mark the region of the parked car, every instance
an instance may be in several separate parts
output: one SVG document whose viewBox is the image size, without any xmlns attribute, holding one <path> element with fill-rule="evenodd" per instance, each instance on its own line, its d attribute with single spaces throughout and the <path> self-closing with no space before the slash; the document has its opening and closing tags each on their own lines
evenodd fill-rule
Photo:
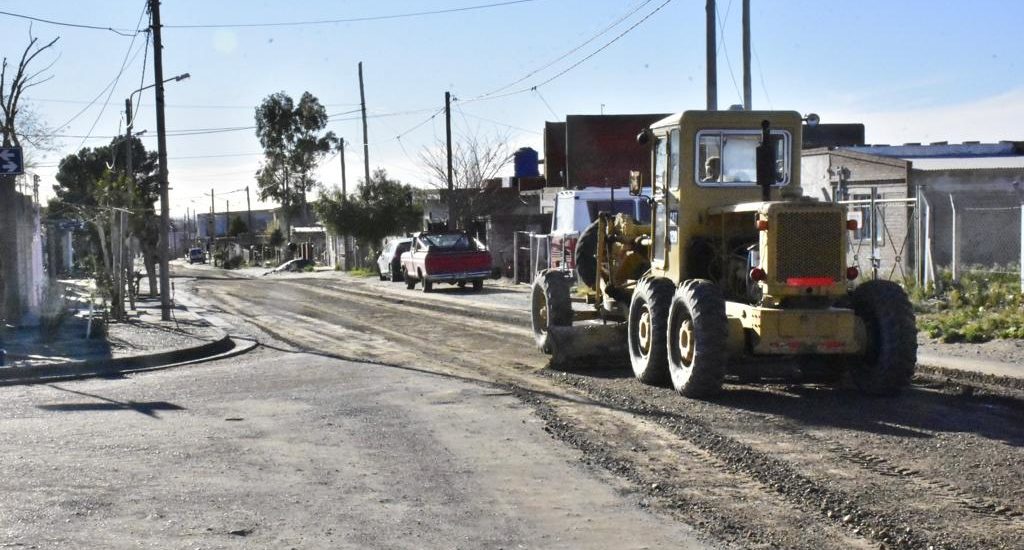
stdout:
<svg viewBox="0 0 1024 550">
<path fill-rule="evenodd" d="M 485 246 L 465 232 L 421 232 L 413 236 L 410 250 L 401 255 L 401 269 L 408 289 L 413 289 L 419 281 L 424 292 L 431 292 L 434 282 L 445 282 L 463 287 L 470 282 L 474 290 L 482 289 L 484 279 L 491 275 L 492 259 Z"/>
<path fill-rule="evenodd" d="M 206 263 L 206 256 L 205 251 L 201 248 L 197 247 L 189 249 L 188 254 L 188 260 L 190 264 L 199 263 Z"/>
<path fill-rule="evenodd" d="M 377 264 L 380 280 L 388 280 L 395 282 L 402 280 L 401 261 L 401 255 L 410 249 L 412 238 L 398 238 L 388 242 L 377 259 Z"/>
<path fill-rule="evenodd" d="M 268 271 L 264 275 L 275 273 L 288 272 L 297 272 L 304 271 L 307 267 L 316 266 L 315 261 L 311 259 L 299 258 L 287 261 L 272 270 Z"/>
</svg>

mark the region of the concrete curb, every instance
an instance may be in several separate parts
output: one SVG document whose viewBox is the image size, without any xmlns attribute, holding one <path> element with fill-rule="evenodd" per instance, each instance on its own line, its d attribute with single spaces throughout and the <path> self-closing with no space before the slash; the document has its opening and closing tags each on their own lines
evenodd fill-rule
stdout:
<svg viewBox="0 0 1024 550">
<path fill-rule="evenodd" d="M 225 333 L 220 339 L 192 347 L 144 355 L 108 359 L 18 367 L 0 368 L 0 385 L 12 385 L 42 383 L 60 380 L 94 377 L 159 369 L 225 354 L 232 351 L 236 346 L 235 342 Z"/>
</svg>

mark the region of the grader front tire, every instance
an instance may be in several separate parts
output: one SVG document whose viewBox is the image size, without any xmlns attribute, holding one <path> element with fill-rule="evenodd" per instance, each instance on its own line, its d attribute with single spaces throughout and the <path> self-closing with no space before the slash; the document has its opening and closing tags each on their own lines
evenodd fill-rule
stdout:
<svg viewBox="0 0 1024 550">
<path fill-rule="evenodd" d="M 896 284 L 886 280 L 873 280 L 860 285 L 850 294 L 855 314 L 863 320 L 867 334 L 867 348 L 862 362 L 851 367 L 850 372 L 853 382 L 861 391 L 873 395 L 896 395 L 909 384 L 916 368 L 917 347 L 915 318 L 913 308 L 904 290 Z"/>
<path fill-rule="evenodd" d="M 552 353 L 549 331 L 549 327 L 567 327 L 572 325 L 573 316 L 570 293 L 571 283 L 565 273 L 557 270 L 543 270 L 537 276 L 533 285 L 531 300 L 531 324 L 537 346 L 543 352 L 547 354 Z"/>
<path fill-rule="evenodd" d="M 645 384 L 658 385 L 665 383 L 669 376 L 666 355 L 667 316 L 673 292 L 673 284 L 665 279 L 644 278 L 638 282 L 634 291 L 629 308 L 627 338 L 630 361 L 635 377 Z"/>
<path fill-rule="evenodd" d="M 668 315 L 667 353 L 669 370 L 673 387 L 682 395 L 695 398 L 707 397 L 720 391 L 724 375 L 727 352 L 728 325 L 725 309 L 725 300 L 719 288 L 709 280 L 687 280 L 675 291 Z"/>
</svg>

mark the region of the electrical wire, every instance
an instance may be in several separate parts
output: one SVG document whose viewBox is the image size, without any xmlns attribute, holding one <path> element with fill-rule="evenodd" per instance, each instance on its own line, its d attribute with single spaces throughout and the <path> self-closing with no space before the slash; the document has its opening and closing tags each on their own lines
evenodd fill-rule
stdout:
<svg viewBox="0 0 1024 550">
<path fill-rule="evenodd" d="M 87 134 L 91 135 L 103 114 L 108 104 L 116 86 L 129 64 L 129 56 L 133 61 L 139 52 L 136 52 L 135 56 L 131 56 L 132 49 L 135 43 L 138 33 L 132 37 L 118 73 L 115 78 L 113 84 L 109 89 L 107 96 Z M 148 2 L 145 2 L 136 26 L 140 25 L 147 11 Z M 83 148 L 88 137 L 81 140 L 83 141 L 79 144 L 78 149 Z M 146 43 L 148 45 L 148 39 Z"/>
<path fill-rule="evenodd" d="M 652 17 L 666 6 L 674 0 L 665 0 L 653 10 L 629 27 L 609 41 L 583 58 L 549 78 L 535 85 L 525 88 L 501 94 L 484 97 L 478 97 L 462 101 L 466 102 L 474 102 L 507 97 L 533 91 L 556 80 L 584 63 L 609 47 Z"/>
<path fill-rule="evenodd" d="M 0 11 L 0 15 L 23 19 L 58 26 L 85 29 L 109 31 L 125 37 L 133 37 L 142 32 L 147 32 L 139 28 L 134 29 L 120 28 L 116 28 L 104 26 L 98 26 L 57 21 L 31 16 L 4 11 Z"/>
<path fill-rule="evenodd" d="M 538 73 L 546 69 L 567 58 L 623 22 L 649 4 L 652 0 L 644 0 L 641 4 L 626 13 L 583 42 L 575 46 L 561 55 L 540 67 L 527 73 L 523 76 L 505 85 L 483 94 L 477 97 L 486 97 L 508 89 L 524 81 Z"/>
<path fill-rule="evenodd" d="M 720 41 L 721 47 L 725 55 L 730 77 L 738 97 L 741 104 L 744 102 L 744 97 L 740 89 L 736 80 L 725 39 L 725 34 L 724 23 L 720 17 L 716 17 L 721 37 Z M 728 15 L 728 10 L 731 9 L 731 0 L 727 8 L 727 17 Z M 718 12 L 717 3 L 716 5 L 716 15 Z"/>
<path fill-rule="evenodd" d="M 181 29 L 215 29 L 302 26 L 319 25 L 386 20 L 436 15 L 484 9 L 534 2 L 538 0 L 510 0 L 494 3 L 445 9 L 398 14 L 375 16 L 304 21 L 216 24 L 172 25 L 163 25 L 164 28 Z"/>
</svg>

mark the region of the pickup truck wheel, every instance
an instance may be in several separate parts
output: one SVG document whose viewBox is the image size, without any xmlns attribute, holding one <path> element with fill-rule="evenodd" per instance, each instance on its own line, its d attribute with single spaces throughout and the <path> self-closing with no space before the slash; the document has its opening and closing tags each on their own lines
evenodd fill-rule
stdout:
<svg viewBox="0 0 1024 550">
<path fill-rule="evenodd" d="M 669 310 L 667 344 L 668 364 L 673 387 L 681 394 L 688 397 L 705 397 L 719 392 L 724 377 L 727 349 L 728 326 L 724 298 L 719 288 L 708 280 L 694 279 L 685 281 L 675 292 Z"/>
<path fill-rule="evenodd" d="M 483 288 L 483 280 L 473 280 L 472 285 L 473 290 L 476 291 L 481 291 Z"/>
<path fill-rule="evenodd" d="M 542 270 L 537 276 L 533 284 L 531 296 L 531 324 L 537 346 L 544 353 L 551 354 L 552 350 L 548 331 L 549 327 L 563 326 L 567 327 L 572 325 L 573 317 L 570 294 L 570 281 L 564 272 L 556 270 Z"/>
<path fill-rule="evenodd" d="M 643 278 L 638 282 L 632 296 L 628 317 L 627 338 L 631 365 L 637 379 L 646 384 L 656 385 L 663 384 L 669 377 L 666 355 L 667 349 L 666 345 L 668 312 L 674 289 L 672 283 L 666 279 Z"/>
<path fill-rule="evenodd" d="M 896 284 L 886 280 L 873 280 L 860 285 L 850 294 L 854 312 L 864 323 L 867 335 L 867 344 L 863 360 L 852 365 L 850 371 L 852 381 L 863 392 L 874 395 L 895 395 L 909 384 L 916 367 L 917 343 L 915 318 L 913 308 L 904 290 Z"/>
<path fill-rule="evenodd" d="M 403 267 L 403 278 L 406 284 L 406 288 L 410 290 L 414 289 L 416 284 L 416 279 L 412 278 L 407 271 Z"/>
<path fill-rule="evenodd" d="M 426 293 L 432 292 L 433 286 L 432 281 L 429 280 L 425 278 L 423 278 L 422 283 L 422 290 L 425 294 Z"/>
<path fill-rule="evenodd" d="M 465 288 L 466 284 L 466 282 L 465 280 L 461 280 L 456 283 L 456 284 L 458 288 Z"/>
<path fill-rule="evenodd" d="M 390 270 L 390 278 L 391 282 L 397 282 L 402 281 L 403 275 L 400 269 L 394 266 L 392 266 Z"/>
</svg>

